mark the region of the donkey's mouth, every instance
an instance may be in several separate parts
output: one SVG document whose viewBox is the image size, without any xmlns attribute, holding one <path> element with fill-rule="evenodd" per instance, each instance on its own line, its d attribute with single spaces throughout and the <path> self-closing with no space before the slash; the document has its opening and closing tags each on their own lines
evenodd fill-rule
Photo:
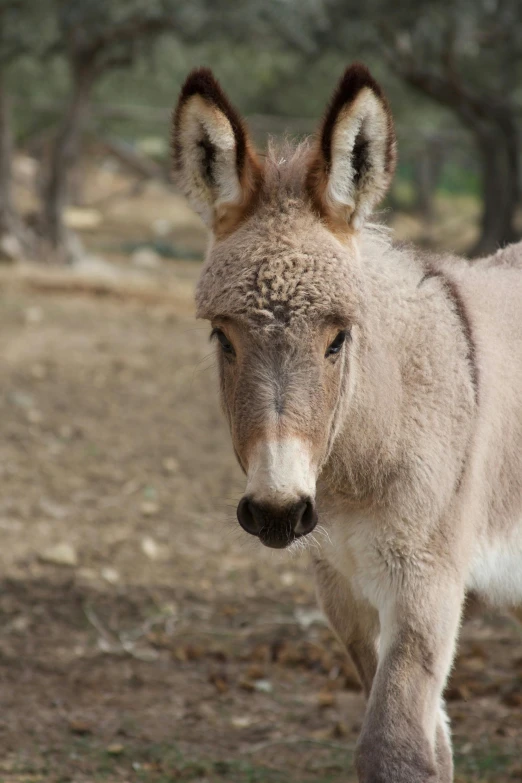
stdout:
<svg viewBox="0 0 522 783">
<path fill-rule="evenodd" d="M 271 529 L 263 529 L 259 532 L 258 537 L 262 544 L 270 548 L 283 549 L 290 545 L 295 540 L 300 537 L 292 531 L 283 531 Z"/>
<path fill-rule="evenodd" d="M 281 507 L 256 502 L 250 497 L 244 496 L 238 505 L 237 514 L 238 520 L 242 528 L 247 532 L 258 537 L 265 546 L 272 548 L 282 549 L 288 546 L 295 540 L 311 532 L 317 524 L 317 515 L 313 501 L 309 498 L 304 498 L 294 503 Z"/>
</svg>

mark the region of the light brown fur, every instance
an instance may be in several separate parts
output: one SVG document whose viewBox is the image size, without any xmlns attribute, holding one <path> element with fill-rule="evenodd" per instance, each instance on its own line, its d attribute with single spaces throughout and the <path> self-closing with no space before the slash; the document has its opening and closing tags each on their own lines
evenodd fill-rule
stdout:
<svg viewBox="0 0 522 783">
<path fill-rule="evenodd" d="M 270 151 L 256 184 L 254 206 L 226 235 L 214 236 L 196 293 L 198 314 L 216 327 L 223 407 L 229 421 L 234 447 L 249 483 L 238 513 L 242 525 L 270 546 L 281 546 L 311 531 L 316 521 L 315 508 L 325 533 L 315 562 L 319 600 L 333 628 L 352 656 L 368 696 L 368 706 L 356 757 L 360 783 L 450 783 L 453 778 L 450 741 L 441 697 L 452 662 L 467 591 L 492 604 L 516 609 L 522 602 L 522 245 L 514 246 L 473 264 L 451 257 L 428 258 L 411 249 L 393 247 L 384 231 L 369 224 L 367 217 L 388 186 L 395 160 L 391 114 L 379 88 L 362 66 L 354 66 L 342 80 L 315 143 Z M 198 161 L 180 146 L 177 157 L 189 168 Z M 183 99 L 198 92 L 193 83 Z"/>
</svg>

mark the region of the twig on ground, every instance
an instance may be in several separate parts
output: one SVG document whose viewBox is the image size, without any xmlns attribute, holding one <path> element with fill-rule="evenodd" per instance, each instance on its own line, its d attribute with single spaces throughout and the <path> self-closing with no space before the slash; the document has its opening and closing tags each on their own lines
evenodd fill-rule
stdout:
<svg viewBox="0 0 522 783">
<path fill-rule="evenodd" d="M 101 650 L 107 654 L 120 655 L 128 654 L 135 659 L 150 662 L 158 658 L 158 654 L 155 650 L 148 648 L 142 650 L 136 649 L 134 640 L 124 633 L 118 633 L 116 637 L 104 627 L 90 605 L 84 605 L 84 612 L 87 619 L 99 634 L 98 644 Z M 137 640 L 147 633 L 150 628 L 138 633 L 135 638 Z"/>
</svg>

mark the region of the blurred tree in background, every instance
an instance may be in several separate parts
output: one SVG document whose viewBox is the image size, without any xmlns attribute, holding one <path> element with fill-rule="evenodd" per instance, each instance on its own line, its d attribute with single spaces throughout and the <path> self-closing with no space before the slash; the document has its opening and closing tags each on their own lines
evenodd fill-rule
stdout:
<svg viewBox="0 0 522 783">
<path fill-rule="evenodd" d="M 13 143 L 11 121 L 11 104 L 6 79 L 6 73 L 16 62 L 25 57 L 40 59 L 46 48 L 54 38 L 53 19 L 49 3 L 44 0 L 35 5 L 28 0 L 1 0 L 0 5 L 0 256 L 15 257 L 22 254 L 31 254 L 34 250 L 34 242 L 29 229 L 23 222 L 16 208 L 12 193 L 12 167 Z"/>
<path fill-rule="evenodd" d="M 308 27 L 308 36 L 294 35 L 294 29 L 284 23 L 277 25 L 283 38 L 307 59 L 320 57 L 322 52 L 335 50 L 341 53 L 348 49 L 379 60 L 407 85 L 451 111 L 473 137 L 481 166 L 483 201 L 481 235 L 472 253 L 478 255 L 491 252 L 499 246 L 515 239 L 514 218 L 520 195 L 520 170 L 519 118 L 522 108 L 521 78 L 522 74 L 522 5 L 519 0 L 402 0 L 399 4 L 386 0 L 368 0 L 363 4 L 348 0 L 325 0 L 320 20 Z M 415 123 L 413 112 L 409 120 Z"/>
<path fill-rule="evenodd" d="M 70 96 L 59 124 L 49 160 L 49 170 L 45 179 L 42 198 L 44 206 L 44 226 L 45 234 L 55 255 L 70 260 L 78 250 L 76 244 L 67 231 L 62 218 L 68 195 L 67 189 L 69 173 L 77 158 L 82 129 L 88 113 L 91 96 L 95 85 L 106 73 L 115 69 L 130 68 L 144 47 L 151 47 L 159 36 L 184 28 L 182 14 L 177 13 L 184 6 L 169 0 L 89 0 L 54 0 L 58 33 L 52 51 L 63 56 L 67 64 L 70 82 Z"/>
<path fill-rule="evenodd" d="M 72 261 L 82 250 L 65 226 L 63 212 L 71 197 L 70 176 L 77 164 L 83 141 L 94 133 L 120 145 L 130 159 L 136 140 L 153 135 L 167 141 L 169 112 L 183 78 L 192 66 L 208 63 L 244 112 L 251 115 L 254 130 L 262 139 L 267 132 L 311 133 L 341 70 L 356 57 L 368 62 L 390 95 L 398 124 L 401 155 L 397 186 L 390 201 L 405 207 L 404 192 L 411 192 L 410 205 L 430 221 L 436 192 L 442 185 L 473 194 L 476 178 L 483 208 L 480 235 L 472 253 L 486 253 L 516 237 L 520 187 L 520 143 L 522 52 L 522 4 L 517 0 L 368 0 L 363 4 L 349 0 L 193 0 L 47 0 L 0 0 L 0 239 L 26 252 L 36 243 L 17 214 L 11 192 L 12 126 L 18 143 L 40 158 L 39 184 L 38 255 Z M 152 173 L 159 171 L 158 164 L 136 163 Z"/>
<path fill-rule="evenodd" d="M 481 235 L 472 253 L 478 255 L 492 252 L 500 245 L 516 239 L 514 220 L 520 194 L 520 152 L 518 116 L 521 110 L 522 44 L 521 29 L 522 7 L 519 0 L 454 0 L 435 3 L 424 0 L 413 4 L 401 3 L 400 10 L 388 23 L 383 14 L 385 4 L 380 3 L 380 21 L 376 26 L 385 59 L 401 79 L 430 98 L 452 111 L 473 136 L 482 169 L 483 210 Z"/>
</svg>

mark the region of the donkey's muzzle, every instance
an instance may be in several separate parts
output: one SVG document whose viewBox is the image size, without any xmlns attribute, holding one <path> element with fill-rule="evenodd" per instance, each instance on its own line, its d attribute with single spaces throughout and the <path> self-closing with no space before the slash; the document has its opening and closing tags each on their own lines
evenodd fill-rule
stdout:
<svg viewBox="0 0 522 783">
<path fill-rule="evenodd" d="M 294 503 L 283 506 L 257 502 L 245 495 L 239 503 L 237 510 L 238 521 L 243 529 L 247 532 L 258 537 L 264 545 L 274 548 L 285 548 L 294 540 L 311 532 L 317 524 L 318 519 L 314 504 L 311 498 L 304 498 Z"/>
</svg>

